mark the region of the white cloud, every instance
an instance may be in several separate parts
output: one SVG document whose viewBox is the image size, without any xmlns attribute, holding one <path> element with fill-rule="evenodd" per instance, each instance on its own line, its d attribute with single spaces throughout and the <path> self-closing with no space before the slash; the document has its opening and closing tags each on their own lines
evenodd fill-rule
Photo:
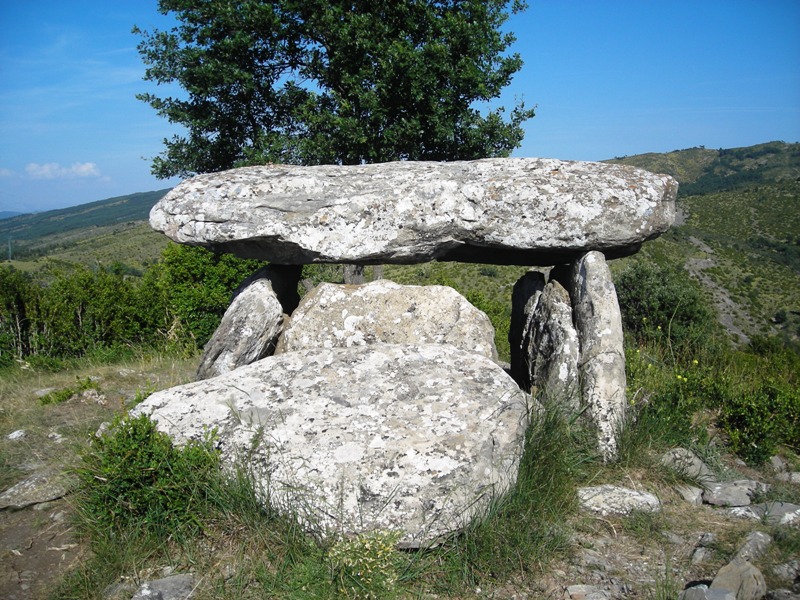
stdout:
<svg viewBox="0 0 800 600">
<path fill-rule="evenodd" d="M 93 177 L 101 177 L 100 171 L 96 164 L 91 162 L 86 163 L 75 163 L 69 167 L 65 167 L 57 163 L 48 163 L 44 164 L 30 163 L 25 167 L 26 172 L 31 178 L 40 179 L 74 178 Z"/>
<path fill-rule="evenodd" d="M 0 168 L 0 178 L 9 178 L 14 176 L 15 175 L 13 171 L 9 169 L 4 168 Z"/>
</svg>

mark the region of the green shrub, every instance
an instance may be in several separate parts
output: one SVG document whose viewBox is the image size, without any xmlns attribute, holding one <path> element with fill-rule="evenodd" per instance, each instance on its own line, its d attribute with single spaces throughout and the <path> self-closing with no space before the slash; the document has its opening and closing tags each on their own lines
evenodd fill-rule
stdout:
<svg viewBox="0 0 800 600">
<path fill-rule="evenodd" d="M 218 473 L 218 452 L 214 450 L 211 436 L 203 442 L 191 442 L 182 448 L 174 447 L 168 435 L 158 431 L 153 423 L 146 415 L 135 418 L 127 417 L 116 420 L 107 434 L 94 440 L 90 448 L 84 453 L 82 466 L 78 470 L 80 489 L 78 507 L 85 523 L 95 530 L 101 532 L 141 529 L 149 533 L 166 535 L 185 529 L 199 529 L 208 505 L 207 493 L 209 481 Z"/>
<path fill-rule="evenodd" d="M 698 287 L 679 266 L 665 266 L 638 261 L 628 266 L 616 279 L 615 285 L 626 331 L 640 341 L 663 341 L 678 347 L 694 347 L 707 343 L 708 337 L 716 327 L 714 312 Z"/>
<path fill-rule="evenodd" d="M 800 443 L 800 392 L 795 389 L 789 389 L 773 382 L 765 382 L 752 391 L 744 390 L 734 390 L 721 404 L 720 421 L 730 439 L 731 449 L 743 459 L 752 464 L 761 464 L 775 453 L 778 446 L 782 443 L 796 448 Z"/>
<path fill-rule="evenodd" d="M 376 531 L 352 538 L 340 540 L 328 552 L 332 570 L 332 577 L 342 598 L 368 600 L 392 597 L 396 591 L 401 563 L 405 562 L 396 550 L 395 545 L 401 536 L 399 532 Z"/>
<path fill-rule="evenodd" d="M 59 404 L 65 402 L 73 396 L 89 389 L 98 389 L 98 386 L 91 378 L 87 377 L 83 379 L 78 378 L 75 386 L 68 387 L 50 392 L 40 398 L 41 405 Z"/>
</svg>

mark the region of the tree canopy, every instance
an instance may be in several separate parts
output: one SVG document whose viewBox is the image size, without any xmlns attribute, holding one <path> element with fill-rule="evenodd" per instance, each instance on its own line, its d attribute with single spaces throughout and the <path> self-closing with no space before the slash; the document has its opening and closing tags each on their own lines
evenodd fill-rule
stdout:
<svg viewBox="0 0 800 600">
<path fill-rule="evenodd" d="M 522 123 L 535 114 L 520 101 L 507 115 L 504 108 L 476 107 L 497 98 L 523 64 L 518 54 L 505 53 L 515 37 L 500 30 L 510 13 L 525 8 L 519 0 L 397 0 L 382 3 L 371 0 L 159 0 L 160 13 L 173 13 L 179 24 L 168 31 L 133 29 L 141 38 L 138 49 L 147 67 L 144 79 L 160 84 L 178 84 L 186 93 L 163 98 L 149 93 L 138 96 L 171 122 L 185 126 L 186 133 L 165 140 L 165 151 L 153 161 L 153 173 L 162 178 L 215 171 L 245 164 L 354 164 L 400 160 L 457 160 L 504 156 L 520 145 L 523 136 Z"/>
</svg>

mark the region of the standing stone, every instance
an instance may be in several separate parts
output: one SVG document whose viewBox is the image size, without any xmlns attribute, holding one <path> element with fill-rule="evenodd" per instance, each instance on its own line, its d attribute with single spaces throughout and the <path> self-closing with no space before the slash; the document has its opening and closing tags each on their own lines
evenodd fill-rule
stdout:
<svg viewBox="0 0 800 600">
<path fill-rule="evenodd" d="M 427 544 L 464 526 L 515 482 L 528 423 L 527 397 L 501 367 L 485 356 L 460 350 L 448 344 L 406 345 L 387 344 L 334 349 L 313 348 L 272 356 L 214 378 L 157 392 L 133 409 L 133 415 L 147 414 L 180 445 L 215 428 L 224 465 L 250 467 L 263 498 L 323 535 L 361 533 L 377 530 L 402 531 L 404 545 Z"/>
<path fill-rule="evenodd" d="M 302 166 L 280 165 L 257 166 L 199 175 L 178 185 L 155 205 L 150 215 L 151 226 L 177 242 L 203 246 L 282 264 L 335 263 L 360 264 L 412 264 L 434 260 L 546 266 L 570 262 L 588 250 L 602 250 L 608 257 L 635 253 L 643 242 L 664 233 L 674 221 L 677 182 L 669 175 L 656 175 L 637 168 L 613 164 L 522 158 L 506 158 L 469 161 L 435 162 L 402 161 L 378 164 Z"/>
<path fill-rule="evenodd" d="M 509 331 L 510 357 L 510 373 L 524 391 L 529 391 L 531 386 L 530 373 L 528 366 L 528 347 L 530 343 L 531 318 L 545 284 L 545 278 L 542 272 L 536 271 L 528 271 L 515 283 L 512 293 L 512 308 Z"/>
<path fill-rule="evenodd" d="M 623 421 L 626 403 L 626 385 L 625 362 L 621 316 L 615 289 L 608 266 L 601 252 L 588 252 L 573 264 L 570 294 L 572 299 L 574 318 L 580 344 L 579 372 L 581 377 L 583 402 L 588 406 L 589 416 L 598 429 L 600 454 L 607 460 L 613 459 L 617 452 L 616 434 Z"/>
<path fill-rule="evenodd" d="M 315 347 L 324 348 L 347 347 L 372 344 L 405 344 L 446 343 L 467 351 L 481 354 L 493 360 L 498 359 L 494 341 L 494 330 L 488 317 L 452 288 L 444 286 L 404 286 L 388 280 L 380 280 L 360 285 L 344 285 L 324 283 L 305 296 L 293 315 L 280 340 L 277 354 Z"/>
<path fill-rule="evenodd" d="M 581 401 L 578 363 L 580 351 L 578 337 L 572 319 L 572 308 L 568 292 L 556 281 L 549 281 L 542 293 L 533 314 L 527 360 L 531 382 L 539 394 L 559 404 L 567 414 L 577 413 L 580 409 Z"/>
<path fill-rule="evenodd" d="M 252 363 L 273 353 L 283 326 L 284 316 L 284 309 L 275 288 L 279 289 L 290 309 L 293 302 L 286 284 L 280 277 L 280 270 L 271 264 L 244 281 L 234 293 L 232 301 L 218 327 L 205 347 L 197 372 L 197 380 L 204 379 L 228 372 L 241 366 Z M 295 281 L 294 293 L 297 294 Z"/>
</svg>

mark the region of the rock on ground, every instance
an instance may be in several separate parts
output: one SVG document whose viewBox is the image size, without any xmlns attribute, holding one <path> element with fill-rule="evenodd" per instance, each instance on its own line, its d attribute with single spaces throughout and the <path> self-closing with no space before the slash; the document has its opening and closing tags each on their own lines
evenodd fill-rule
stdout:
<svg viewBox="0 0 800 600">
<path fill-rule="evenodd" d="M 714 578 L 709 589 L 721 589 L 735 593 L 736 600 L 758 600 L 766 595 L 767 587 L 763 576 L 757 568 L 748 562 L 737 558 L 721 569 Z"/>
<path fill-rule="evenodd" d="M 419 286 L 401 285 L 388 280 L 379 280 L 361 285 L 342 285 L 323 283 L 306 295 L 294 313 L 281 338 L 276 353 L 291 352 L 299 349 L 344 347 L 373 344 L 410 344 L 447 343 L 466 351 L 478 353 L 494 360 L 498 358 L 494 340 L 494 329 L 488 317 L 452 288 L 444 286 Z"/>
<path fill-rule="evenodd" d="M 391 263 L 405 264 L 442 260 L 499 264 L 548 265 L 566 263 L 589 250 L 600 250 L 611 257 L 634 253 L 642 242 L 664 233 L 674 221 L 677 184 L 673 178 L 622 165 L 540 159 L 516 158 L 457 162 L 402 162 L 349 166 L 310 166 L 266 165 L 200 175 L 181 183 L 157 203 L 150 215 L 151 226 L 177 242 L 205 246 L 279 264 L 336 263 L 371 264 Z"/>
<path fill-rule="evenodd" d="M 614 485 L 606 484 L 600 486 L 580 488 L 578 492 L 579 502 L 582 508 L 605 515 L 627 515 L 634 511 L 657 512 L 661 511 L 661 504 L 657 497 L 647 492 L 642 492 Z"/>
<path fill-rule="evenodd" d="M 217 428 L 224 461 L 229 466 L 246 457 L 265 498 L 319 531 L 334 535 L 378 530 L 402 530 L 404 545 L 429 544 L 444 534 L 457 530 L 483 509 L 492 498 L 506 491 L 515 480 L 528 421 L 527 397 L 500 367 L 484 356 L 463 351 L 446 344 L 421 345 L 380 345 L 327 349 L 307 349 L 270 357 L 214 378 L 155 393 L 134 409 L 133 414 L 147 414 L 178 442 L 201 437 L 208 429 Z"/>
</svg>

